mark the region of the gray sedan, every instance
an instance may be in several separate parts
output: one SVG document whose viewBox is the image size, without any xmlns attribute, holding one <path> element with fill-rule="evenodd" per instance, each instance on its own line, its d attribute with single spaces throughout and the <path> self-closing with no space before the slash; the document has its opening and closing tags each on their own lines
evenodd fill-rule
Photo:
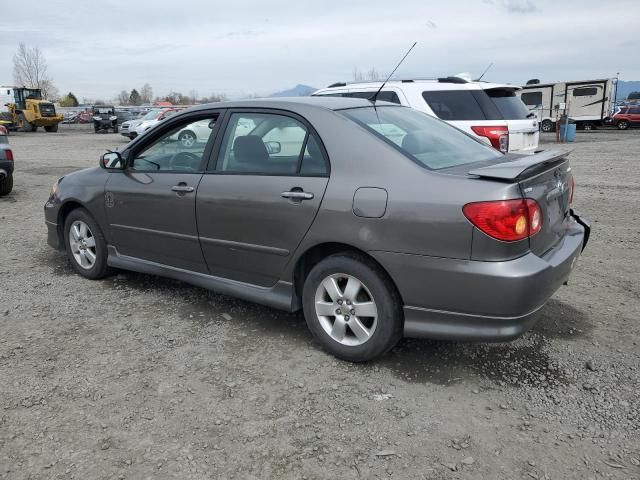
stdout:
<svg viewBox="0 0 640 480">
<path fill-rule="evenodd" d="M 589 224 L 572 210 L 573 181 L 566 151 L 542 152 L 528 156 L 504 155 L 439 120 L 406 107 L 360 99 L 315 97 L 242 101 L 198 106 L 177 114 L 127 145 L 122 152 L 107 152 L 96 167 L 66 175 L 55 184 L 45 207 L 49 245 L 66 252 L 75 271 L 89 279 L 103 278 L 116 268 L 167 276 L 222 293 L 289 311 L 303 310 L 309 328 L 321 345 L 335 356 L 352 361 L 366 361 L 387 352 L 403 336 L 461 340 L 497 341 L 515 338 L 532 326 L 546 301 L 567 280 L 589 237 Z M 176 140 L 178 133 L 195 125 L 209 129 L 206 141 L 186 143 Z"/>
</svg>

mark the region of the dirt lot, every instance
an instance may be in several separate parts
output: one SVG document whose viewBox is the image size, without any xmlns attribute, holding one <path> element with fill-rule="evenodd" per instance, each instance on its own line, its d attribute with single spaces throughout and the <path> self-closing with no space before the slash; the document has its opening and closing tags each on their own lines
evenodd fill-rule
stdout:
<svg viewBox="0 0 640 480">
<path fill-rule="evenodd" d="M 46 246 L 43 207 L 51 184 L 67 171 L 95 165 L 104 148 L 125 145 L 124 137 L 65 126 L 58 134 L 26 133 L 11 135 L 17 167 L 14 192 L 0 202 L 0 479 L 161 479 L 258 478 L 559 479 L 640 478 L 639 332 L 640 302 L 640 130 L 579 132 L 572 159 L 577 188 L 574 206 L 592 221 L 593 237 L 570 282 L 546 305 L 541 322 L 523 338 L 508 344 L 467 344 L 406 340 L 381 360 L 367 365 L 351 365 L 324 354 L 310 337 L 301 315 L 288 314 L 221 296 L 174 281 L 125 272 L 102 281 L 87 281 L 73 273 L 64 256 Z"/>
</svg>

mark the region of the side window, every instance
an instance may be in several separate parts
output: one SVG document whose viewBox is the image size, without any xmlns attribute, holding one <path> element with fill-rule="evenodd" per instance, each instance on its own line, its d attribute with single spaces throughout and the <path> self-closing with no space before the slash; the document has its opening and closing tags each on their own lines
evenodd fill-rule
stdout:
<svg viewBox="0 0 640 480">
<path fill-rule="evenodd" d="M 522 101 L 529 106 L 535 106 L 542 105 L 542 92 L 524 92 L 521 96 Z"/>
<path fill-rule="evenodd" d="M 377 98 L 378 100 L 385 101 L 398 104 L 402 104 L 396 92 L 392 91 L 386 91 L 382 90 L 379 94 Z"/>
<path fill-rule="evenodd" d="M 208 141 L 214 130 L 218 115 L 195 120 L 191 119 L 173 128 L 142 150 L 136 153 L 131 166 L 132 170 L 147 171 L 170 171 L 187 173 L 200 171 L 204 152 Z"/>
<path fill-rule="evenodd" d="M 593 96 L 597 94 L 598 89 L 595 87 L 587 87 L 583 88 L 575 88 L 573 92 L 573 96 L 575 97 L 582 96 Z"/>
<path fill-rule="evenodd" d="M 281 175 L 294 175 L 298 173 L 312 175 L 326 172 L 322 153 L 316 141 L 310 136 L 307 128 L 299 121 L 289 116 L 267 113 L 233 113 L 230 117 L 223 139 L 217 163 L 217 169 L 224 172 Z"/>
<path fill-rule="evenodd" d="M 422 96 L 429 106 L 440 119 L 448 121 L 455 120 L 484 120 L 486 117 L 480 106 L 470 91 L 466 90 L 454 90 L 452 91 L 427 91 L 423 92 Z"/>
</svg>

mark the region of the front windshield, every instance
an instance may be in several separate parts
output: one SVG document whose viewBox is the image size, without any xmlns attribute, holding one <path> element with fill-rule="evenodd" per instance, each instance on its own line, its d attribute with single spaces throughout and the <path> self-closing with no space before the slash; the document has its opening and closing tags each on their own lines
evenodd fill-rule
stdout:
<svg viewBox="0 0 640 480">
<path fill-rule="evenodd" d="M 27 99 L 40 99 L 42 98 L 40 90 L 36 89 L 24 89 L 24 98 Z"/>
<path fill-rule="evenodd" d="M 413 109 L 405 107 L 394 107 L 380 106 L 340 110 L 341 113 L 392 145 L 408 157 L 420 164 L 430 169 L 440 169 L 503 157 L 500 153 L 494 149 L 481 143 L 454 127 L 440 120 Z"/>
<path fill-rule="evenodd" d="M 155 119 L 158 114 L 161 110 L 152 110 L 150 111 L 142 117 L 142 120 L 150 120 Z"/>
</svg>

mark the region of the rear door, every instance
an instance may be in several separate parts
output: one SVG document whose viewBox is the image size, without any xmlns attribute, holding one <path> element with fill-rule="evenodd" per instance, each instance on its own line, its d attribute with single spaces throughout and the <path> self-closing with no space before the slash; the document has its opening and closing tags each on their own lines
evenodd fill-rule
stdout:
<svg viewBox="0 0 640 480">
<path fill-rule="evenodd" d="M 495 88 L 483 90 L 487 95 L 499 113 L 499 116 L 506 121 L 509 132 L 509 152 L 531 153 L 537 149 L 539 140 L 539 134 L 538 121 L 535 114 L 529 110 L 520 97 L 516 95 L 517 89 L 505 88 Z"/>
<path fill-rule="evenodd" d="M 628 109 L 628 115 L 630 122 L 636 125 L 640 125 L 640 107 L 632 107 Z"/>
<path fill-rule="evenodd" d="M 224 134 L 218 144 L 208 170 L 200 183 L 197 194 L 197 220 L 201 246 L 211 275 L 263 286 L 275 284 L 314 220 L 324 194 L 329 174 L 328 158 L 316 133 L 305 120 L 291 113 L 265 110 L 234 110 L 229 113 Z"/>
<path fill-rule="evenodd" d="M 196 192 L 215 138 L 217 120 L 221 112 L 211 111 L 206 113 L 200 112 L 169 122 L 145 137 L 128 151 L 127 160 L 128 166 L 126 170 L 110 175 L 105 188 L 105 210 L 110 230 L 115 246 L 120 254 L 135 257 L 164 265 L 203 273 L 207 271 L 199 244 L 196 220 Z M 175 139 L 175 133 L 205 119 L 209 120 L 210 137 L 206 143 L 196 143 L 187 147 Z"/>
</svg>

